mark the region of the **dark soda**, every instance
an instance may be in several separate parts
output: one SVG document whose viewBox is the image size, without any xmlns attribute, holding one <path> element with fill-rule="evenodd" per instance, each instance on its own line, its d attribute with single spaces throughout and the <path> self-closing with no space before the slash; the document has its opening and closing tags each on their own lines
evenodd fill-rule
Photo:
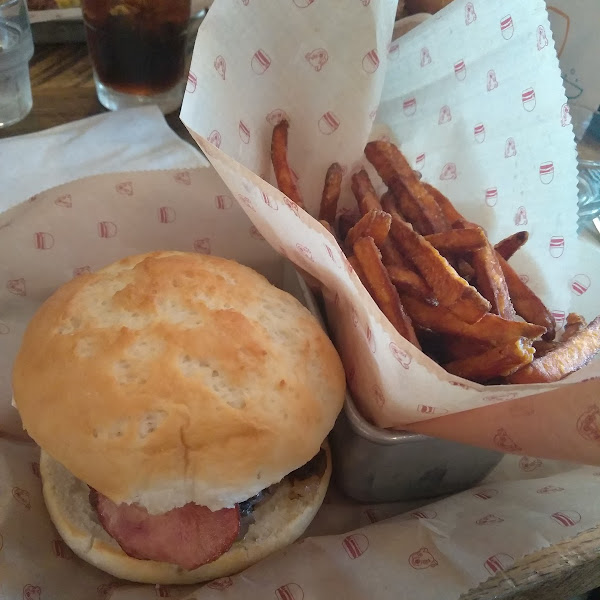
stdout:
<svg viewBox="0 0 600 600">
<path fill-rule="evenodd" d="M 190 14 L 190 0 L 84 0 L 82 6 L 89 51 L 97 77 L 102 84 L 118 92 L 135 95 L 150 96 L 166 92 L 179 82 L 184 74 L 185 60 L 186 32 Z"/>
</svg>

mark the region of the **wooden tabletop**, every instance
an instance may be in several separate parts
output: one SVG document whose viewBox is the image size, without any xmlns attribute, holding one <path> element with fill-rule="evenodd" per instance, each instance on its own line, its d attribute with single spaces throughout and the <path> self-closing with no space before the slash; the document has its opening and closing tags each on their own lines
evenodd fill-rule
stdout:
<svg viewBox="0 0 600 600">
<path fill-rule="evenodd" d="M 576 537 L 530 555 L 518 561 L 512 568 L 488 580 L 475 589 L 463 595 L 460 600 L 566 600 L 600 586 L 600 527 Z M 0 138 L 34 132 L 96 114 L 105 111 L 96 98 L 90 62 L 85 44 L 68 44 L 44 45 L 37 47 L 30 66 L 33 92 L 33 110 L 23 121 L 0 131 Z M 169 125 L 186 140 L 192 141 L 176 112 L 166 118 Z"/>
<path fill-rule="evenodd" d="M 79 43 L 71 44 L 50 44 L 37 46 L 30 67 L 33 98 L 33 108 L 27 117 L 19 123 L 0 130 L 0 138 L 30 133 L 97 114 L 106 110 L 97 100 L 90 62 L 86 45 Z M 167 123 L 184 139 L 195 144 L 179 117 L 179 110 L 166 117 Z"/>
</svg>

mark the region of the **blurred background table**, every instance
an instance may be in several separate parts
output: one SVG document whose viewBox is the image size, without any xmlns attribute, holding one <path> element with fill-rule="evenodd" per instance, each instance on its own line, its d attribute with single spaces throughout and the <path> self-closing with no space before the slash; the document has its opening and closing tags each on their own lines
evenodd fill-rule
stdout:
<svg viewBox="0 0 600 600">
<path fill-rule="evenodd" d="M 460 600 L 569 600 L 578 595 L 585 598 L 585 593 L 600 586 L 600 527 L 569 540 L 532 554 L 518 561 L 508 571 L 498 574 L 462 596 Z M 5 129 L 0 129 L 0 138 L 31 133 L 94 115 L 106 111 L 97 100 L 87 48 L 84 43 L 46 44 L 37 46 L 30 66 L 33 94 L 33 110 L 23 121 Z M 177 111 L 165 118 L 172 129 L 187 141 L 194 143 L 180 119 Z M 589 599 L 600 600 L 600 594 L 593 593 Z"/>
</svg>

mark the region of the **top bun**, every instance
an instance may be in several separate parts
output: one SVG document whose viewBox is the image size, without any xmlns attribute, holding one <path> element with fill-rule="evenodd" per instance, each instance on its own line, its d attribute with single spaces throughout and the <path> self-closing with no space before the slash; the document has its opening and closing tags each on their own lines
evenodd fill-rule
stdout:
<svg viewBox="0 0 600 600">
<path fill-rule="evenodd" d="M 343 405 L 345 386 L 344 373 L 338 354 L 315 318 L 295 298 L 275 287 L 255 271 L 230 260 L 198 254 L 175 252 L 158 252 L 125 258 L 92 274 L 81 275 L 59 288 L 38 310 L 26 330 L 13 372 L 14 399 L 28 433 L 45 451 L 83 481 L 116 502 L 138 503 L 157 514 L 192 501 L 216 510 L 247 499 L 309 461 L 319 450 Z"/>
</svg>

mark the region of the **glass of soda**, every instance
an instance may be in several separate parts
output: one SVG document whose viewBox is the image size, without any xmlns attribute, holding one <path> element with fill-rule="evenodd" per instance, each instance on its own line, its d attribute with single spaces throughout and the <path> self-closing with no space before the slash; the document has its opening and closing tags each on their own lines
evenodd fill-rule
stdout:
<svg viewBox="0 0 600 600">
<path fill-rule="evenodd" d="M 0 128 L 13 124 L 23 119 L 30 111 L 32 107 L 32 95 L 29 72 L 29 60 L 33 57 L 34 47 L 25 0 L 0 0 Z"/>
<path fill-rule="evenodd" d="M 148 104 L 156 104 L 165 115 L 178 109 L 182 100 L 185 86 L 186 38 L 190 17 L 190 0 L 82 0 L 82 7 L 88 46 L 92 62 L 97 95 L 101 104 L 110 110 L 132 107 Z"/>
</svg>

